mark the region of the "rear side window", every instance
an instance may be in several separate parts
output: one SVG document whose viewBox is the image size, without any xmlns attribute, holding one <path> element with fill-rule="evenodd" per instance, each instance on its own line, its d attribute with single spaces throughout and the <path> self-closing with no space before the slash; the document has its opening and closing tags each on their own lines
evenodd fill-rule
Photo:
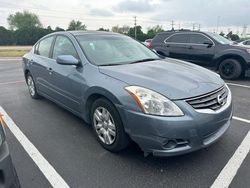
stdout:
<svg viewBox="0 0 250 188">
<path fill-rule="evenodd" d="M 71 41 L 67 37 L 63 36 L 57 36 L 54 47 L 53 54 L 53 59 L 56 59 L 58 56 L 63 55 L 71 55 L 78 59 L 79 59 L 79 58 L 75 49 Z"/>
<path fill-rule="evenodd" d="M 203 44 L 208 41 L 211 40 L 209 39 L 203 35 L 199 34 L 190 34 L 190 43 L 197 44 Z"/>
<path fill-rule="evenodd" d="M 50 37 L 46 38 L 40 41 L 39 44 L 37 51 L 37 54 L 45 57 L 49 57 L 50 53 L 50 49 L 53 41 L 53 37 Z"/>
<path fill-rule="evenodd" d="M 175 34 L 171 36 L 166 40 L 166 42 L 175 43 L 188 43 L 188 38 L 189 38 L 187 34 Z"/>
<path fill-rule="evenodd" d="M 154 37 L 152 42 L 155 43 L 163 43 L 166 38 L 169 37 L 170 34 L 164 33 L 160 33 L 162 34 L 158 34 Z"/>
</svg>

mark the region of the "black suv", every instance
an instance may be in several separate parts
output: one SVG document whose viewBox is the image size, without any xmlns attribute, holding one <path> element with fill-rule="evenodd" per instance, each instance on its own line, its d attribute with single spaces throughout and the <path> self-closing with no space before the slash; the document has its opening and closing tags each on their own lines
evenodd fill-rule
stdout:
<svg viewBox="0 0 250 188">
<path fill-rule="evenodd" d="M 203 66 L 216 68 L 219 72 L 221 76 L 226 79 L 234 79 L 245 76 L 245 71 L 250 68 L 250 48 L 245 47 L 237 45 L 225 38 L 217 34 L 210 32 L 201 32 L 195 31 L 182 30 L 178 31 L 168 31 L 157 34 L 153 39 L 151 44 L 152 48 L 156 50 L 158 54 L 169 57 L 180 59 L 198 64 Z"/>
</svg>

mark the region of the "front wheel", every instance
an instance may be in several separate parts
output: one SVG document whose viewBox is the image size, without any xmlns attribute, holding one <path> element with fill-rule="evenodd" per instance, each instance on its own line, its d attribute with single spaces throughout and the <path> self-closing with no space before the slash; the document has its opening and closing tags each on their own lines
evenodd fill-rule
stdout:
<svg viewBox="0 0 250 188">
<path fill-rule="evenodd" d="M 239 78 L 243 73 L 244 71 L 239 61 L 234 59 L 225 59 L 224 62 L 223 60 L 219 66 L 219 72 L 222 78 L 230 80 Z"/>
<path fill-rule="evenodd" d="M 101 145 L 106 149 L 112 152 L 117 152 L 127 147 L 129 143 L 129 139 L 126 133 L 125 132 L 123 125 L 118 112 L 113 104 L 109 101 L 103 98 L 100 98 L 95 101 L 92 106 L 91 113 L 91 121 L 93 129 L 98 140 Z"/>
</svg>

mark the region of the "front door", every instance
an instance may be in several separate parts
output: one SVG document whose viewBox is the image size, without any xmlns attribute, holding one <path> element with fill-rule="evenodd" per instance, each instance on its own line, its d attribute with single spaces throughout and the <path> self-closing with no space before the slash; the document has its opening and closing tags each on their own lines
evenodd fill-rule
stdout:
<svg viewBox="0 0 250 188">
<path fill-rule="evenodd" d="M 68 65 L 61 65 L 56 62 L 56 58 L 61 55 L 71 55 L 78 59 L 80 59 L 75 49 L 73 44 L 69 38 L 63 35 L 58 35 L 55 40 L 54 47 L 52 51 L 52 55 L 53 63 L 49 65 L 51 70 L 50 77 L 50 83 L 54 93 L 53 98 L 58 102 L 67 108 L 76 112 L 80 112 L 81 106 L 82 97 L 82 93 L 85 81 L 83 74 L 82 75 L 83 70 L 82 66 Z"/>
</svg>

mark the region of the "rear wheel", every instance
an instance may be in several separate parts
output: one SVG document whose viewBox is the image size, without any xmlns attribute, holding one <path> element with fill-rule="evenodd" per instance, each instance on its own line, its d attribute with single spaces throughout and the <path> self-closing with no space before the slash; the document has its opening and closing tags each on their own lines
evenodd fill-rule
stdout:
<svg viewBox="0 0 250 188">
<path fill-rule="evenodd" d="M 106 99 L 102 98 L 100 98 L 95 101 L 92 106 L 91 113 L 91 121 L 93 129 L 98 140 L 101 145 L 106 149 L 112 152 L 117 152 L 127 147 L 129 143 L 129 138 L 125 132 L 123 125 L 118 112 L 112 103 Z"/>
<path fill-rule="evenodd" d="M 235 79 L 240 77 L 243 73 L 244 72 L 243 68 L 238 60 L 234 59 L 227 59 L 223 60 L 219 66 L 219 72 L 222 78 L 232 80 L 230 79 Z"/>
<path fill-rule="evenodd" d="M 33 79 L 33 78 L 30 73 L 27 73 L 26 78 L 26 82 L 29 90 L 30 96 L 34 99 L 38 99 L 42 97 L 37 93 L 37 92 L 35 83 Z"/>
</svg>

